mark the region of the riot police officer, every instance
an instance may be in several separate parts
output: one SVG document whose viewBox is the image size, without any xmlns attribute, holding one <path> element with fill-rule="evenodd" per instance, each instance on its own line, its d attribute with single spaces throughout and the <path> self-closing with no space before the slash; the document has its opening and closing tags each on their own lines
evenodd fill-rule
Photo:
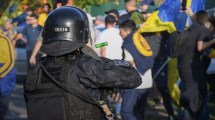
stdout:
<svg viewBox="0 0 215 120">
<path fill-rule="evenodd" d="M 100 58 L 95 54 L 93 50 L 86 46 L 90 36 L 89 25 L 87 16 L 85 12 L 77 7 L 66 6 L 56 9 L 51 12 L 46 20 L 42 36 L 43 36 L 43 44 L 41 49 L 47 56 L 41 59 L 36 66 L 28 75 L 25 84 L 25 93 L 27 108 L 28 119 L 31 120 L 101 120 L 105 119 L 112 120 L 113 116 L 105 103 L 102 99 L 104 95 L 108 93 L 109 89 L 116 88 L 135 88 L 141 84 L 141 78 L 139 74 L 128 62 L 116 60 L 114 61 L 104 58 Z"/>
</svg>

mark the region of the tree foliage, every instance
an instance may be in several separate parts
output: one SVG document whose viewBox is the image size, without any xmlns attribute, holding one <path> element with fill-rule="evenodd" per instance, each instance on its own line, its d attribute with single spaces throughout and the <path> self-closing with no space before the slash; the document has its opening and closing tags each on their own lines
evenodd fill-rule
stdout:
<svg viewBox="0 0 215 120">
<path fill-rule="evenodd" d="M 108 1 L 111 1 L 109 0 L 73 0 L 75 5 L 81 8 L 85 8 L 90 5 L 100 5 Z"/>
<path fill-rule="evenodd" d="M 81 8 L 86 8 L 91 5 L 100 5 L 106 3 L 104 2 L 112 1 L 116 2 L 117 1 L 121 1 L 119 0 L 73 0 L 75 6 L 77 6 Z M 155 4 L 159 6 L 166 0 L 154 0 Z M 137 2 L 143 1 L 141 0 L 137 0 Z"/>
<path fill-rule="evenodd" d="M 20 4 L 26 5 L 33 9 L 36 9 L 42 6 L 41 0 L 21 0 Z"/>
<path fill-rule="evenodd" d="M 8 6 L 10 2 L 10 0 L 0 0 L 0 4 L 1 2 L 0 7 L 0 17 L 1 17 L 5 10 Z"/>
</svg>

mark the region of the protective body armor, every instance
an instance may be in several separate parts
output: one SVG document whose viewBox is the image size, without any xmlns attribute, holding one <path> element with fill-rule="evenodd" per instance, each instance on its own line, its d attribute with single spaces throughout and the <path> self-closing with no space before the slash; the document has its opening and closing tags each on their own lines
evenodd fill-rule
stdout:
<svg viewBox="0 0 215 120">
<path fill-rule="evenodd" d="M 100 94 L 101 89 L 122 88 L 135 88 L 141 84 L 141 79 L 138 72 L 134 68 L 129 65 L 121 64 L 116 63 L 107 59 L 100 61 L 86 55 L 80 54 L 78 55 L 71 55 L 57 58 L 55 57 L 48 57 L 42 60 L 36 67 L 28 76 L 25 85 L 25 89 L 27 105 L 28 117 L 29 120 L 102 120 L 106 118 L 102 114 L 101 108 L 99 108 L 97 102 L 102 98 L 101 92 Z M 41 67 L 42 64 L 49 74 L 57 80 L 57 83 L 50 80 L 50 76 L 48 76 Z M 70 91 L 74 91 L 76 95 L 70 93 Z M 59 86 L 58 84 L 62 85 L 66 90 Z"/>
</svg>

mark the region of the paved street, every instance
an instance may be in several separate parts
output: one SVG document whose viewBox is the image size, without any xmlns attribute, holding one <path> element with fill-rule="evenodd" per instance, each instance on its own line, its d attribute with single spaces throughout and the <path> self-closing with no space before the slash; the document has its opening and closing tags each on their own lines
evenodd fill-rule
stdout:
<svg viewBox="0 0 215 120">
<path fill-rule="evenodd" d="M 11 96 L 11 100 L 10 104 L 9 111 L 6 117 L 6 120 L 27 120 L 27 116 L 26 107 L 24 100 L 23 91 L 23 85 L 19 84 L 17 84 L 14 91 Z"/>
</svg>

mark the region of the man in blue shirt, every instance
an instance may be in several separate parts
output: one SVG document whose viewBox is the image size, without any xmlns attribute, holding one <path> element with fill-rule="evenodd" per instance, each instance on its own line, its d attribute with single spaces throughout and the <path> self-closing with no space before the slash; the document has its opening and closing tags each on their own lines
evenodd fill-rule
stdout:
<svg viewBox="0 0 215 120">
<path fill-rule="evenodd" d="M 37 38 L 39 35 L 42 29 L 42 26 L 38 25 L 38 16 L 34 14 L 32 14 L 31 16 L 30 14 L 30 19 L 29 19 L 30 24 L 25 27 L 24 28 L 22 32 L 23 33 L 19 33 L 16 39 L 17 40 L 18 40 L 23 37 L 24 34 L 26 37 L 27 38 L 23 40 L 26 44 L 27 59 L 28 61 L 28 69 L 30 69 L 34 66 L 31 66 L 31 64 L 29 62 L 30 57 L 32 53 L 34 47 L 37 40 Z"/>
</svg>

